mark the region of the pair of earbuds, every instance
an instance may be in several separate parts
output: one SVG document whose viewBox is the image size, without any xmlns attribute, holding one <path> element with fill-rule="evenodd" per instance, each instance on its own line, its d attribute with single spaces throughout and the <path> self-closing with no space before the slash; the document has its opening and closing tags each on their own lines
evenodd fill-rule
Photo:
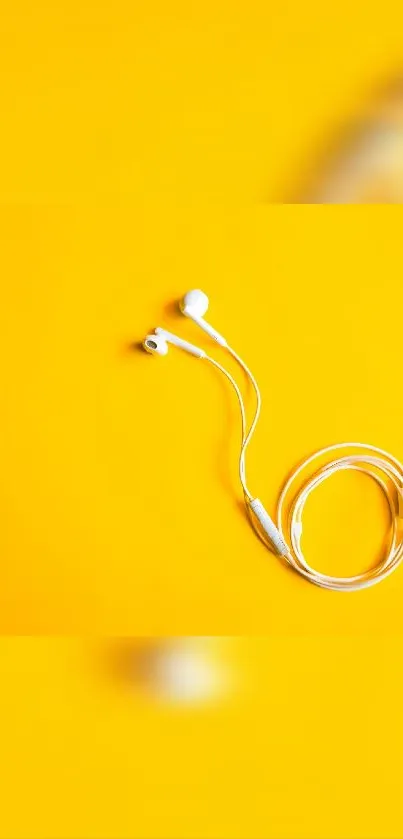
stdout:
<svg viewBox="0 0 403 839">
<path fill-rule="evenodd" d="M 295 571 L 308 581 L 322 588 L 339 591 L 350 591 L 369 587 L 385 578 L 399 565 L 403 558 L 403 465 L 391 454 L 375 446 L 357 442 L 331 445 L 321 449 L 307 458 L 294 470 L 281 491 L 277 504 L 276 521 L 272 519 L 259 498 L 254 496 L 247 485 L 245 459 L 246 451 L 254 433 L 261 409 L 261 397 L 258 385 L 250 369 L 222 335 L 205 320 L 204 316 L 208 310 L 209 302 L 207 295 L 199 289 L 186 293 L 179 305 L 181 311 L 206 333 L 224 352 L 229 353 L 249 378 L 255 392 L 256 402 L 255 410 L 251 423 L 247 423 L 247 412 L 241 391 L 233 375 L 219 362 L 202 349 L 164 329 L 158 328 L 144 339 L 143 345 L 146 351 L 152 354 L 163 356 L 167 355 L 170 344 L 210 363 L 229 381 L 235 392 L 241 412 L 242 441 L 239 457 L 239 476 L 246 506 L 251 522 L 259 537 L 269 549 L 280 557 Z M 363 473 L 375 481 L 383 492 L 389 505 L 391 525 L 384 553 L 377 565 L 362 573 L 347 577 L 340 577 L 324 574 L 311 567 L 306 560 L 302 549 L 303 511 L 309 495 L 327 479 L 341 470 L 353 470 Z M 310 476 L 305 475 L 309 466 Z"/>
<path fill-rule="evenodd" d="M 202 329 L 218 344 L 223 347 L 227 347 L 227 343 L 224 337 L 205 320 L 204 316 L 208 309 L 209 303 L 207 295 L 202 291 L 197 289 L 189 291 L 180 302 L 180 310 L 184 315 L 192 320 Z M 205 351 L 171 333 L 163 328 L 157 327 L 154 333 L 146 336 L 143 345 L 146 351 L 152 354 L 163 356 L 168 353 L 168 345 L 172 344 L 188 352 L 194 356 L 200 358 L 206 358 Z"/>
</svg>

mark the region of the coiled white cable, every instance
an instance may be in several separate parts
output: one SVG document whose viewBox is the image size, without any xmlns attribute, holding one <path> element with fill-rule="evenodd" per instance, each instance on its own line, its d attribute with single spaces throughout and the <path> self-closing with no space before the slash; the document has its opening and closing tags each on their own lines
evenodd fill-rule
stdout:
<svg viewBox="0 0 403 839">
<path fill-rule="evenodd" d="M 254 498 L 246 483 L 245 455 L 259 418 L 261 406 L 261 396 L 256 380 L 248 367 L 232 348 L 226 347 L 250 379 L 256 395 L 256 410 L 251 424 L 247 432 L 245 405 L 239 388 L 233 376 L 220 364 L 208 355 L 206 359 L 223 373 L 230 382 L 237 396 L 241 412 L 242 440 L 239 461 L 239 474 L 246 505 L 253 527 L 266 546 L 285 559 L 292 568 L 310 582 L 323 588 L 339 591 L 353 591 L 371 586 L 379 582 L 394 571 L 403 559 L 403 465 L 392 455 L 378 447 L 355 442 L 332 445 L 321 449 L 306 459 L 294 470 L 282 489 L 277 503 L 276 524 L 272 521 L 259 500 Z M 391 523 L 386 548 L 382 557 L 376 566 L 362 573 L 347 577 L 338 577 L 324 574 L 312 568 L 306 560 L 301 547 L 303 510 L 312 491 L 337 472 L 349 469 L 358 471 L 372 478 L 383 491 L 389 507 Z M 313 469 L 309 478 L 305 478 L 299 488 L 295 489 L 297 481 L 309 466 Z M 338 453 L 337 457 L 327 460 L 328 455 Z"/>
</svg>

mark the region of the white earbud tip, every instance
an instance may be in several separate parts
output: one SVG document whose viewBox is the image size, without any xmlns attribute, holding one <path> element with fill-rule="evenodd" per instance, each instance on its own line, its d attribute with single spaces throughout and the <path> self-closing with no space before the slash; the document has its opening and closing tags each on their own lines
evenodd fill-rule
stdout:
<svg viewBox="0 0 403 839">
<path fill-rule="evenodd" d="M 166 341 L 161 336 L 154 334 L 150 334 L 152 335 L 147 335 L 143 342 L 143 346 L 146 351 L 151 354 L 155 354 L 163 356 L 167 355 L 168 351 L 168 345 Z"/>
<path fill-rule="evenodd" d="M 180 304 L 180 308 L 183 313 L 191 312 L 199 317 L 203 317 L 206 312 L 207 312 L 209 304 L 209 300 L 206 294 L 199 289 L 195 289 L 186 293 Z"/>
</svg>

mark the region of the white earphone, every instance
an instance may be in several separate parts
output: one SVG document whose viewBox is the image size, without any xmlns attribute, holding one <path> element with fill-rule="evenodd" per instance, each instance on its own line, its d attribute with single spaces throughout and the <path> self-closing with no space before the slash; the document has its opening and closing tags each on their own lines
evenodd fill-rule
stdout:
<svg viewBox="0 0 403 839">
<path fill-rule="evenodd" d="M 150 354 L 167 355 L 169 343 L 176 346 L 197 358 L 205 359 L 222 373 L 228 379 L 235 391 L 240 406 L 242 427 L 242 442 L 239 459 L 239 475 L 245 502 L 252 524 L 265 545 L 283 559 L 296 571 L 310 582 L 323 588 L 340 591 L 351 591 L 371 586 L 388 576 L 400 563 L 403 557 L 403 466 L 394 456 L 379 448 L 361 443 L 345 443 L 328 446 L 314 453 L 295 469 L 281 491 L 277 505 L 276 525 L 259 499 L 252 495 L 246 483 L 245 453 L 256 427 L 261 407 L 261 395 L 256 381 L 250 370 L 240 357 L 228 344 L 225 338 L 204 319 L 209 303 L 207 295 L 199 289 L 188 292 L 180 303 L 180 309 L 185 316 L 191 319 L 234 358 L 250 379 L 256 395 L 256 407 L 253 419 L 247 430 L 245 405 L 239 388 L 234 378 L 225 368 L 202 349 L 161 328 L 146 337 L 142 345 Z M 388 544 L 383 557 L 376 566 L 363 573 L 348 577 L 337 577 L 321 573 L 310 567 L 305 558 L 301 546 L 303 509 L 310 493 L 324 481 L 340 470 L 352 469 L 364 473 L 373 479 L 382 490 L 388 503 L 391 517 L 391 530 Z M 301 477 L 308 466 L 313 468 L 313 473 L 302 482 L 302 486 L 295 491 L 295 481 Z M 331 453 L 333 459 L 319 465 L 319 461 L 324 459 Z"/>
<path fill-rule="evenodd" d="M 203 292 L 199 290 L 192 290 L 186 294 L 180 304 L 180 309 L 185 316 L 191 319 L 199 326 L 214 340 L 223 347 L 227 347 L 227 342 L 223 336 L 219 333 L 209 324 L 204 320 L 203 316 L 206 312 L 208 308 L 209 302 L 207 295 Z"/>
<path fill-rule="evenodd" d="M 182 349 L 199 358 L 207 357 L 205 351 L 165 330 L 159 327 L 157 327 L 154 334 L 146 336 L 143 345 L 148 353 L 160 355 L 167 355 L 169 343 Z"/>
</svg>

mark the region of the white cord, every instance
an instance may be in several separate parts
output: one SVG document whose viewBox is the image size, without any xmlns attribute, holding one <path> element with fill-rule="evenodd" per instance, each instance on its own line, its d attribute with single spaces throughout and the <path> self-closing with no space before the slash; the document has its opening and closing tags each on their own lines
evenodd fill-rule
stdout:
<svg viewBox="0 0 403 839">
<path fill-rule="evenodd" d="M 340 591 L 352 591 L 371 586 L 388 576 L 401 563 L 403 556 L 403 465 L 391 454 L 374 446 L 354 442 L 332 445 L 321 449 L 306 459 L 294 470 L 281 491 L 277 505 L 277 527 L 272 523 L 268 513 L 263 512 L 272 525 L 277 551 L 292 568 L 310 582 L 323 588 Z M 348 469 L 358 471 L 365 474 L 374 480 L 384 493 L 390 510 L 391 523 L 389 540 L 383 556 L 376 566 L 360 574 L 348 577 L 336 577 L 318 572 L 307 563 L 301 547 L 303 511 L 308 498 L 312 491 L 337 472 Z M 260 415 L 261 397 L 257 382 L 248 367 L 232 348 L 227 349 L 251 380 L 256 396 L 256 410 L 251 424 L 247 432 L 245 405 L 239 388 L 233 376 L 221 365 L 208 355 L 206 359 L 223 373 L 230 382 L 236 393 L 241 411 L 242 440 L 239 461 L 239 474 L 246 505 L 253 527 L 266 546 L 273 550 L 273 539 L 268 537 L 267 530 L 262 530 L 250 504 L 261 502 L 254 498 L 246 483 L 245 454 Z M 296 480 L 301 477 L 308 466 L 313 467 L 318 462 L 309 478 L 305 478 L 299 488 L 295 489 Z M 327 456 L 337 451 L 339 456 L 334 459 L 326 460 Z"/>
</svg>

